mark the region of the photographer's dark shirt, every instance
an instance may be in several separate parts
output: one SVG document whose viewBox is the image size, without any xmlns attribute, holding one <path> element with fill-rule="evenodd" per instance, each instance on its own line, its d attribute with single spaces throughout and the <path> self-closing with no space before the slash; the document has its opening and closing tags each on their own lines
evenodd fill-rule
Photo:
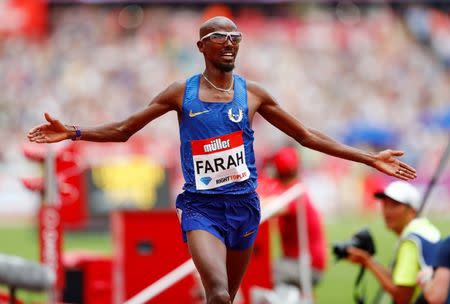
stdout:
<svg viewBox="0 0 450 304">
<path fill-rule="evenodd" d="M 442 267 L 450 269 L 450 237 L 447 237 L 447 238 L 442 241 L 441 241 L 438 252 L 436 260 L 435 267 Z"/>
<path fill-rule="evenodd" d="M 437 255 L 436 260 L 435 267 L 438 268 L 446 268 L 450 270 L 450 237 L 447 237 L 447 238 L 442 241 L 441 241 Z M 450 291 L 449 289 L 449 293 L 447 297 L 446 304 L 450 304 Z M 448 287 L 450 290 L 450 286 Z"/>
</svg>

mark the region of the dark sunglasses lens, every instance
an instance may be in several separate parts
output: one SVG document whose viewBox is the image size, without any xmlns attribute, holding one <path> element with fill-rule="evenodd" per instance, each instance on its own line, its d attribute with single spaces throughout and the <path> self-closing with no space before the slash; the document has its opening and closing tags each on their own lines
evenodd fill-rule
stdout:
<svg viewBox="0 0 450 304">
<path fill-rule="evenodd" d="M 227 38 L 227 35 L 226 34 L 216 33 L 210 36 L 210 40 L 214 42 L 221 43 L 225 42 Z"/>
<path fill-rule="evenodd" d="M 240 34 L 232 34 L 231 36 L 230 34 L 231 41 L 234 43 L 240 43 L 242 39 L 242 35 Z"/>
</svg>

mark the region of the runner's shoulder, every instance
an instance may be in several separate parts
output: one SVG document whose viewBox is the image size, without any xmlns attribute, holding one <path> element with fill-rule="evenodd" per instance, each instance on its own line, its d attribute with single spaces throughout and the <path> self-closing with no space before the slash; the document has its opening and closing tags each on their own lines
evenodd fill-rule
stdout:
<svg viewBox="0 0 450 304">
<path fill-rule="evenodd" d="M 169 96 L 178 98 L 181 97 L 181 98 L 183 97 L 186 85 L 186 83 L 184 82 L 183 82 L 178 81 L 174 82 L 167 87 L 165 91 Z"/>
<path fill-rule="evenodd" d="M 259 83 L 255 81 L 249 80 L 247 80 L 247 91 L 257 96 L 263 96 L 266 94 L 268 94 L 267 90 Z"/>
<path fill-rule="evenodd" d="M 259 83 L 255 81 L 251 81 L 247 80 L 247 91 L 249 95 L 251 98 L 250 99 L 257 101 L 258 104 L 261 104 L 267 101 L 273 100 L 273 98 L 269 92 Z"/>
<path fill-rule="evenodd" d="M 174 105 L 177 109 L 181 109 L 182 102 L 184 94 L 185 88 L 185 82 L 180 82 L 176 81 L 169 85 L 161 94 L 163 98 L 163 100 Z"/>
</svg>

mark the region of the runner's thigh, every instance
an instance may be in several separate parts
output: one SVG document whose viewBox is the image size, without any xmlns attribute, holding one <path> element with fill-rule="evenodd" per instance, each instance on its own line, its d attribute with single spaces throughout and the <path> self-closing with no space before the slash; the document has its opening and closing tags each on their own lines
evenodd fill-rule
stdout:
<svg viewBox="0 0 450 304">
<path fill-rule="evenodd" d="M 207 231 L 201 230 L 195 230 L 187 232 L 187 241 L 192 258 L 199 273 L 207 295 L 210 292 L 215 289 L 223 289 L 228 290 L 228 285 L 226 261 L 226 248 L 222 241 Z"/>
</svg>

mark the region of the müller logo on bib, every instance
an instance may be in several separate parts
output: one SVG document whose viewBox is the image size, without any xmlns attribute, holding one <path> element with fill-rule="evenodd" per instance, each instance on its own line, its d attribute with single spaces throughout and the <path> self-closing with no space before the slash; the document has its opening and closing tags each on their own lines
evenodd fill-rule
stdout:
<svg viewBox="0 0 450 304">
<path fill-rule="evenodd" d="M 193 163 L 197 190 L 213 189 L 230 183 L 243 181 L 248 179 L 250 175 L 245 158 L 245 151 L 242 130 L 228 134 L 211 138 L 191 141 L 193 159 Z"/>
</svg>

